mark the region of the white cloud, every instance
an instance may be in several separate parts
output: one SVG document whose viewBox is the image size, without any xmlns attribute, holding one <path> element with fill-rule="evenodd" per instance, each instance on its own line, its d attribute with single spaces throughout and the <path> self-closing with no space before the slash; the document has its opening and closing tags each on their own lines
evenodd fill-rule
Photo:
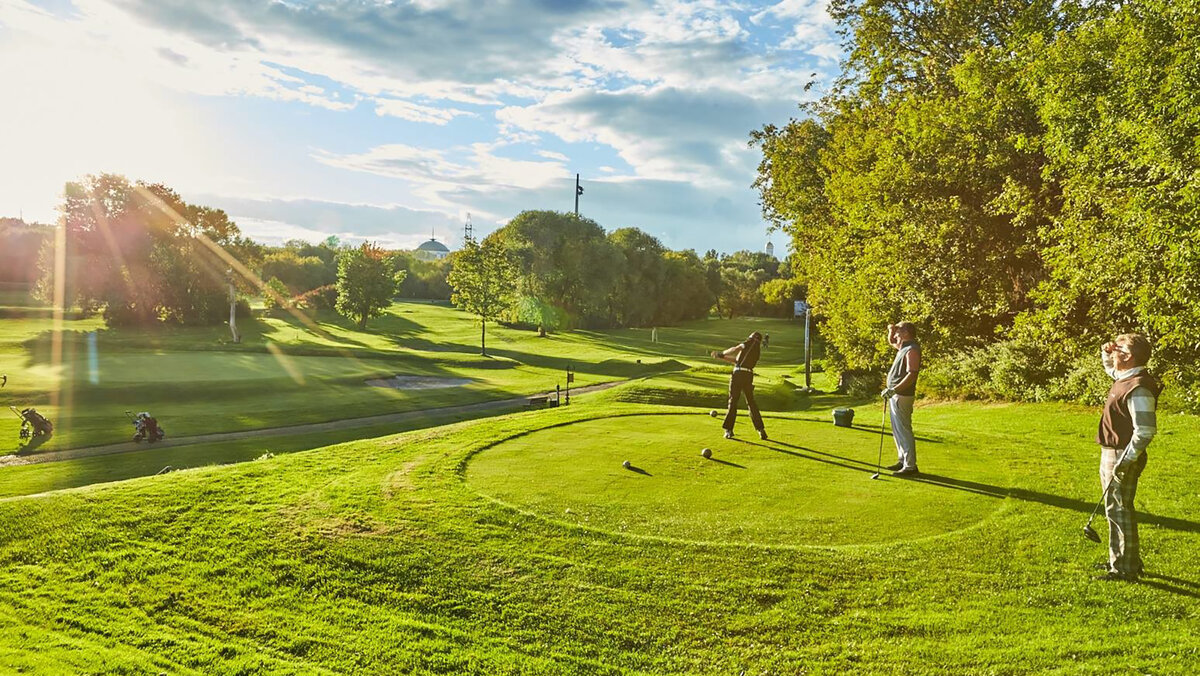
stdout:
<svg viewBox="0 0 1200 676">
<path fill-rule="evenodd" d="M 433 106 L 428 106 L 395 99 L 375 98 L 376 107 L 375 111 L 377 115 L 386 115 L 400 118 L 416 122 L 444 125 L 459 116 L 476 116 L 475 113 L 454 108 L 441 108 Z"/>
<path fill-rule="evenodd" d="M 542 102 L 528 106 L 504 108 L 496 114 L 499 119 L 512 126 L 554 134 L 568 142 L 599 142 L 613 147 L 640 177 L 668 180 L 687 180 L 706 184 L 739 181 L 749 184 L 744 157 L 755 154 L 745 147 L 749 132 L 767 122 L 785 120 L 795 104 L 785 101 L 760 101 L 729 91 L 688 91 L 665 88 L 649 91 L 633 89 L 622 92 L 575 92 L 550 95 Z"/>
<path fill-rule="evenodd" d="M 333 235 L 350 242 L 374 241 L 391 248 L 410 248 L 428 239 L 432 231 L 441 242 L 452 245 L 460 240 L 463 220 L 454 211 L 419 210 L 393 204 L 353 204 L 307 199 L 262 199 L 203 194 L 188 198 L 205 204 L 224 209 L 246 234 L 259 241 L 278 244 L 290 239 L 300 239 L 314 243 Z"/>
<path fill-rule="evenodd" d="M 459 188 L 488 190 L 512 188 L 521 189 L 535 189 L 542 188 L 569 175 L 562 159 L 554 158 L 549 161 L 519 160 L 495 154 L 503 144 L 476 143 L 447 150 L 430 150 L 402 144 L 391 144 L 374 147 L 363 153 L 341 155 L 324 151 L 315 152 L 314 158 L 325 164 L 343 169 L 405 180 L 415 186 L 415 192 L 441 208 L 457 204 L 445 198 L 445 194 Z"/>
</svg>

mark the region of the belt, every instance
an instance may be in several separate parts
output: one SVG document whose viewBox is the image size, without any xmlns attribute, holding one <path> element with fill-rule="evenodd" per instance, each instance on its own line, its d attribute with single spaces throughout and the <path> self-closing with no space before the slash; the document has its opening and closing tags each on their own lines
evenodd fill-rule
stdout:
<svg viewBox="0 0 1200 676">
<path fill-rule="evenodd" d="M 745 372 L 752 374 L 754 373 L 753 369 L 735 366 L 733 370 L 736 372 L 740 371 Z"/>
</svg>

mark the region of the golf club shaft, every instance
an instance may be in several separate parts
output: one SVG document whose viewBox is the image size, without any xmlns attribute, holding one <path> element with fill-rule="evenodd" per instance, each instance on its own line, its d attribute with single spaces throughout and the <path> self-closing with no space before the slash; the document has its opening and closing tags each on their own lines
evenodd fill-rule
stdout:
<svg viewBox="0 0 1200 676">
<path fill-rule="evenodd" d="M 887 418 L 888 400 L 884 398 L 882 408 L 881 425 L 879 445 L 879 450 L 877 456 L 877 468 L 876 475 L 878 475 L 881 469 L 882 450 Z"/>
</svg>

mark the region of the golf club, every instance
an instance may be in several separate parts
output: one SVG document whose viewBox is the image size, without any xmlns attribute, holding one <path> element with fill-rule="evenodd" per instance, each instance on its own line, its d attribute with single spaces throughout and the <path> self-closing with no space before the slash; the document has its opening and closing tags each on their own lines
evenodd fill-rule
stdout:
<svg viewBox="0 0 1200 676">
<path fill-rule="evenodd" d="M 1114 483 L 1119 483 L 1120 480 L 1116 473 L 1116 469 L 1124 459 L 1128 450 L 1127 446 L 1114 466 L 1112 476 L 1102 492 L 1102 496 L 1090 515 L 1083 530 L 1086 538 L 1097 543 L 1101 543 L 1101 537 L 1092 526 L 1092 521 L 1105 501 L 1108 493 Z"/>
<path fill-rule="evenodd" d="M 878 479 L 880 475 L 883 441 L 887 416 L 888 400 L 884 398 L 882 411 L 879 450 L 877 457 L 877 470 L 871 477 L 871 479 Z"/>
</svg>

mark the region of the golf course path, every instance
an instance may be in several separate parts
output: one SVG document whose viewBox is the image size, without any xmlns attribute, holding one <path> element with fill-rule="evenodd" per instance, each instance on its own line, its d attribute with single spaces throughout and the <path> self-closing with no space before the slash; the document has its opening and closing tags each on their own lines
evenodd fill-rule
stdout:
<svg viewBox="0 0 1200 676">
<path fill-rule="evenodd" d="M 538 393 L 532 395 L 454 406 L 415 410 L 364 417 L 334 420 L 325 422 L 170 438 L 150 444 L 127 442 L 99 446 L 85 447 L 25 455 L 15 454 L 0 456 L 0 468 L 62 461 L 88 457 L 162 448 L 176 447 L 259 437 L 265 438 L 346 429 L 362 428 L 391 423 L 403 422 L 432 415 L 440 415 L 485 412 L 507 409 L 518 410 L 528 404 L 530 398 L 543 395 Z M 628 382 L 626 379 L 575 388 L 570 393 L 575 396 L 608 389 Z"/>
</svg>

